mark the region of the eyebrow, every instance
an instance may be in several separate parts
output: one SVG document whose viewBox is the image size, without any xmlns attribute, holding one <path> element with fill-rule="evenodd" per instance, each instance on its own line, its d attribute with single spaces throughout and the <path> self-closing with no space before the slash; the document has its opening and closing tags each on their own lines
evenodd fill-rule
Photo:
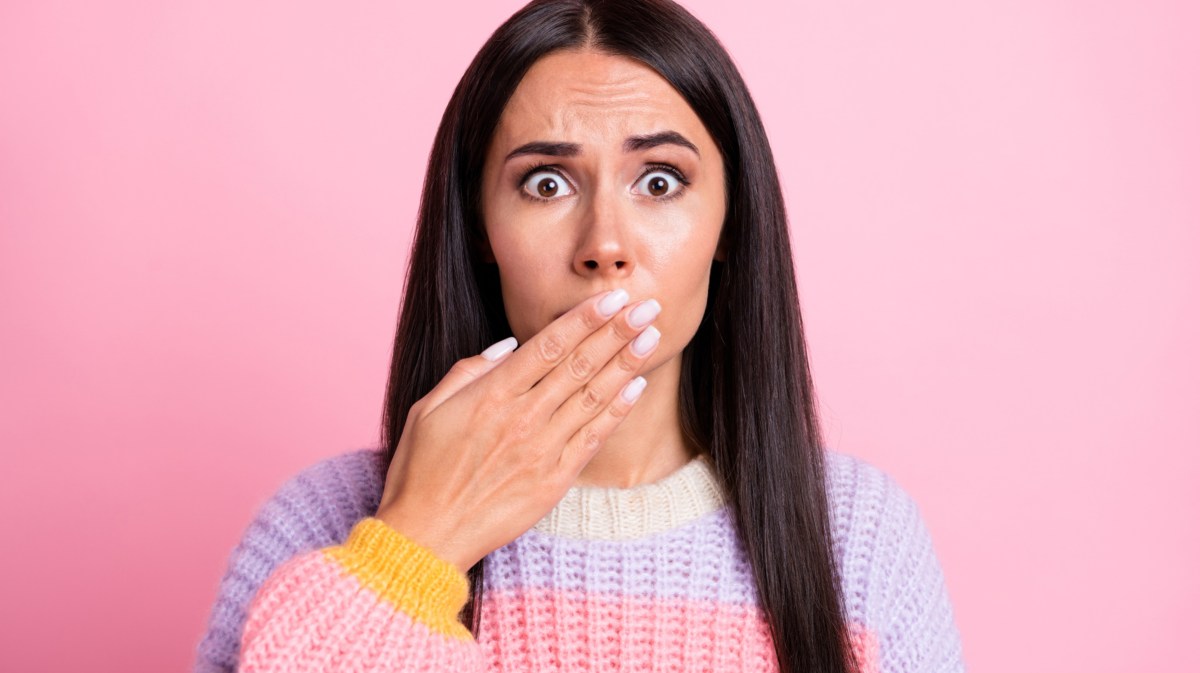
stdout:
<svg viewBox="0 0 1200 673">
<path fill-rule="evenodd" d="M 699 149 L 680 133 L 673 131 L 664 131 L 656 133 L 627 137 L 623 144 L 623 151 L 628 152 L 641 151 L 663 145 L 676 145 L 690 150 L 699 157 Z M 579 155 L 582 151 L 582 146 L 576 143 L 535 141 L 520 146 L 509 153 L 505 158 L 506 162 L 516 157 L 528 155 L 539 155 L 565 157 L 573 157 Z"/>
</svg>

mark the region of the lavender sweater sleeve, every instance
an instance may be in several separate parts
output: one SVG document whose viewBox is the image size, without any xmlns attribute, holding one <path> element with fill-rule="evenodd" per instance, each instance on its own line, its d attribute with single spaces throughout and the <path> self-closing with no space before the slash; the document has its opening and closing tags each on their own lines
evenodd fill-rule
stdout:
<svg viewBox="0 0 1200 673">
<path fill-rule="evenodd" d="M 225 574 L 220 582 L 206 632 L 198 644 L 194 673 L 232 673 L 237 667 L 240 640 L 250 602 L 270 574 L 283 563 L 305 552 L 344 542 L 355 523 L 376 511 L 382 489 L 382 476 L 377 466 L 379 453 L 371 450 L 361 450 L 326 459 L 306 469 L 288 481 L 260 509 L 229 558 Z"/>
<path fill-rule="evenodd" d="M 881 673 L 959 673 L 965 670 L 960 635 L 932 538 L 914 499 L 888 474 L 864 460 L 846 454 L 828 453 L 831 509 L 836 551 L 841 559 L 844 593 L 850 618 L 866 622 L 878 636 Z"/>
</svg>

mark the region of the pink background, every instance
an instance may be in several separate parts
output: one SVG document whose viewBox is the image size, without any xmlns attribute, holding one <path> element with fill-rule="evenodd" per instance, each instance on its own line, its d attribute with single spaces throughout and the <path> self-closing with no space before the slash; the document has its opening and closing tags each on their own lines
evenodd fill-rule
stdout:
<svg viewBox="0 0 1200 673">
<path fill-rule="evenodd" d="M 1200 405 L 1200 197 L 1200 11 L 1184 1 L 945 0 L 845 3 L 694 0 L 686 4 L 723 39 L 744 72 L 767 123 L 787 192 L 808 329 L 829 444 L 887 469 L 918 501 L 935 537 L 972 672 L 1200 670 L 1199 619 Z M 469 57 L 518 2 L 64 2 L 9 0 L 0 9 L 0 515 L 5 551 L 0 586 L 0 644 L 5 670 L 179 670 L 189 668 L 227 558 L 256 509 L 290 474 L 323 457 L 373 443 L 419 185 L 437 120 Z"/>
</svg>

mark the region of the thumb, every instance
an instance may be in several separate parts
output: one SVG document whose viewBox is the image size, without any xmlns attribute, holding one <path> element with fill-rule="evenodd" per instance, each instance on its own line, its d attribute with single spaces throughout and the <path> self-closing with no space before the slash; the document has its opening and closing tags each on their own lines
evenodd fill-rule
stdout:
<svg viewBox="0 0 1200 673">
<path fill-rule="evenodd" d="M 493 369 L 517 347 L 516 337 L 509 337 L 490 346 L 477 356 L 462 359 L 456 362 L 438 384 L 425 396 L 423 403 L 430 411 L 477 379 Z"/>
</svg>

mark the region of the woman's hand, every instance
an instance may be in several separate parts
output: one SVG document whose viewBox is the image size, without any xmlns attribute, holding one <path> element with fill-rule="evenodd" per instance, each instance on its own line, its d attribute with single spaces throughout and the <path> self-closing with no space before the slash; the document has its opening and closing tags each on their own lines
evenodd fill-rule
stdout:
<svg viewBox="0 0 1200 673">
<path fill-rule="evenodd" d="M 446 376 L 411 408 L 386 478 L 377 517 L 465 572 L 491 551 L 507 544 L 532 527 L 557 504 L 591 458 L 626 415 L 646 384 L 637 373 L 658 344 L 658 330 L 648 326 L 658 314 L 659 304 L 651 299 L 621 310 L 629 297 L 622 289 L 588 298 L 554 321 L 514 352 L 516 339 L 505 339 L 477 356 L 457 361 Z"/>
</svg>

